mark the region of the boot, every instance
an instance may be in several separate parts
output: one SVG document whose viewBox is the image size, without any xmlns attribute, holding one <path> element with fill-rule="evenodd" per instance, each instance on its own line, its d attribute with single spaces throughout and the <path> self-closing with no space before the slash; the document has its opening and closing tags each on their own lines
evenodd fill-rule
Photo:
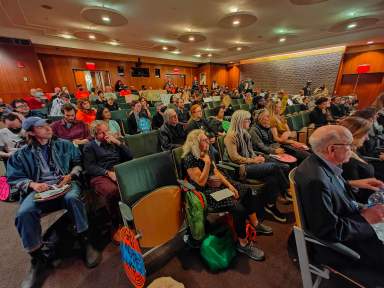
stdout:
<svg viewBox="0 0 384 288">
<path fill-rule="evenodd" d="M 87 235 L 87 231 L 80 234 L 80 243 L 84 253 L 84 258 L 85 264 L 87 268 L 93 268 L 97 266 L 101 261 L 102 257 L 101 252 L 97 251 L 91 244 Z"/>
<path fill-rule="evenodd" d="M 21 284 L 21 288 L 34 288 L 41 287 L 48 273 L 47 273 L 50 267 L 48 260 L 43 254 L 41 248 L 30 253 L 32 258 L 31 261 L 31 266 L 30 270 L 28 274 Z"/>
</svg>

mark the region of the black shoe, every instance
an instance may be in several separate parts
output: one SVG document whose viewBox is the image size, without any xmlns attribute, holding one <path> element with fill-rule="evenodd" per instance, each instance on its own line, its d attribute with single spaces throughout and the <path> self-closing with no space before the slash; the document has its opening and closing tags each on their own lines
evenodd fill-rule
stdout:
<svg viewBox="0 0 384 288">
<path fill-rule="evenodd" d="M 270 214 L 273 218 L 279 222 L 284 223 L 288 222 L 287 221 L 286 217 L 279 211 L 276 205 L 270 206 L 266 205 L 268 206 L 265 206 L 265 211 Z"/>
<path fill-rule="evenodd" d="M 41 287 L 48 274 L 48 271 L 51 267 L 48 262 L 47 258 L 43 256 L 38 257 L 32 258 L 30 272 L 29 270 L 28 274 L 21 284 L 21 288 L 34 288 Z"/>
<path fill-rule="evenodd" d="M 95 267 L 101 262 L 102 256 L 101 252 L 97 251 L 90 243 L 87 243 L 85 246 L 85 264 L 87 268 L 93 268 Z"/>
<path fill-rule="evenodd" d="M 273 233 L 273 231 L 271 227 L 261 223 L 259 223 L 255 228 L 255 229 L 257 233 L 257 235 L 272 235 Z"/>
</svg>

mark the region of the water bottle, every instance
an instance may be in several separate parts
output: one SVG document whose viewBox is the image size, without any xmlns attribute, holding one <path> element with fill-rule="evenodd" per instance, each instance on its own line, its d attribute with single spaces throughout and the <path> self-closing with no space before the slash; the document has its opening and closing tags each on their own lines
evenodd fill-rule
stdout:
<svg viewBox="0 0 384 288">
<path fill-rule="evenodd" d="M 370 197 L 368 199 L 368 206 L 371 207 L 377 204 L 384 204 L 384 191 L 382 190 L 380 191 L 378 191 L 370 195 Z"/>
</svg>

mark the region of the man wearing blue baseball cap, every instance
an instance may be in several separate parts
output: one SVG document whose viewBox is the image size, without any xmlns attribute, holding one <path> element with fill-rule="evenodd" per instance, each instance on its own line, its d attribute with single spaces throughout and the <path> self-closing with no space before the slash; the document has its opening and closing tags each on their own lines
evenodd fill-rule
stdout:
<svg viewBox="0 0 384 288">
<path fill-rule="evenodd" d="M 64 208 L 68 211 L 72 218 L 85 254 L 85 265 L 90 268 L 94 267 L 100 262 L 101 254 L 90 245 L 87 235 L 88 229 L 88 223 L 85 206 L 80 197 L 81 191 L 76 179 L 81 171 L 81 160 L 79 151 L 70 141 L 52 138 L 53 132 L 46 120 L 39 117 L 29 117 L 23 121 L 22 128 L 26 131 L 28 144 L 14 153 L 8 161 L 7 174 L 9 183 L 20 191 L 21 197 L 21 203 L 15 219 L 15 224 L 20 235 L 24 247 L 31 256 L 31 269 L 27 277 L 22 283 L 22 287 L 33 287 L 42 281 L 44 273 L 50 265 L 42 251 L 43 243 L 42 243 L 40 219 L 42 214 Z M 44 192 L 51 189 L 51 185 L 62 187 L 66 184 L 70 185 L 67 193 L 60 197 L 42 202 L 36 202 L 36 193 Z"/>
</svg>

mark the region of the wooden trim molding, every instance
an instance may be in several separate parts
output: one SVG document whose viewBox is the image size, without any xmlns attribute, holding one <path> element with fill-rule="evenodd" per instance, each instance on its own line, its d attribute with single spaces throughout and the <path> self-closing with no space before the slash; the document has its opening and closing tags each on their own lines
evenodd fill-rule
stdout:
<svg viewBox="0 0 384 288">
<path fill-rule="evenodd" d="M 272 61 L 283 60 L 308 56 L 317 55 L 327 54 L 331 53 L 340 52 L 344 53 L 345 49 L 345 46 L 337 46 L 335 47 L 309 50 L 290 53 L 273 55 L 269 56 L 254 58 L 255 59 L 242 60 L 241 59 L 240 64 L 247 64 L 263 62 L 268 62 Z"/>
<path fill-rule="evenodd" d="M 196 68 L 200 63 L 189 62 L 185 61 L 178 60 L 164 59 L 152 57 L 133 55 L 122 54 L 116 53 L 110 53 L 98 51 L 94 51 L 83 49 L 78 49 L 38 44 L 34 44 L 34 47 L 37 54 L 43 54 L 65 56 L 69 56 L 76 57 L 97 59 L 119 61 L 134 62 L 138 61 L 139 56 L 142 63 L 153 64 L 158 64 L 179 66 L 186 67 Z"/>
</svg>

